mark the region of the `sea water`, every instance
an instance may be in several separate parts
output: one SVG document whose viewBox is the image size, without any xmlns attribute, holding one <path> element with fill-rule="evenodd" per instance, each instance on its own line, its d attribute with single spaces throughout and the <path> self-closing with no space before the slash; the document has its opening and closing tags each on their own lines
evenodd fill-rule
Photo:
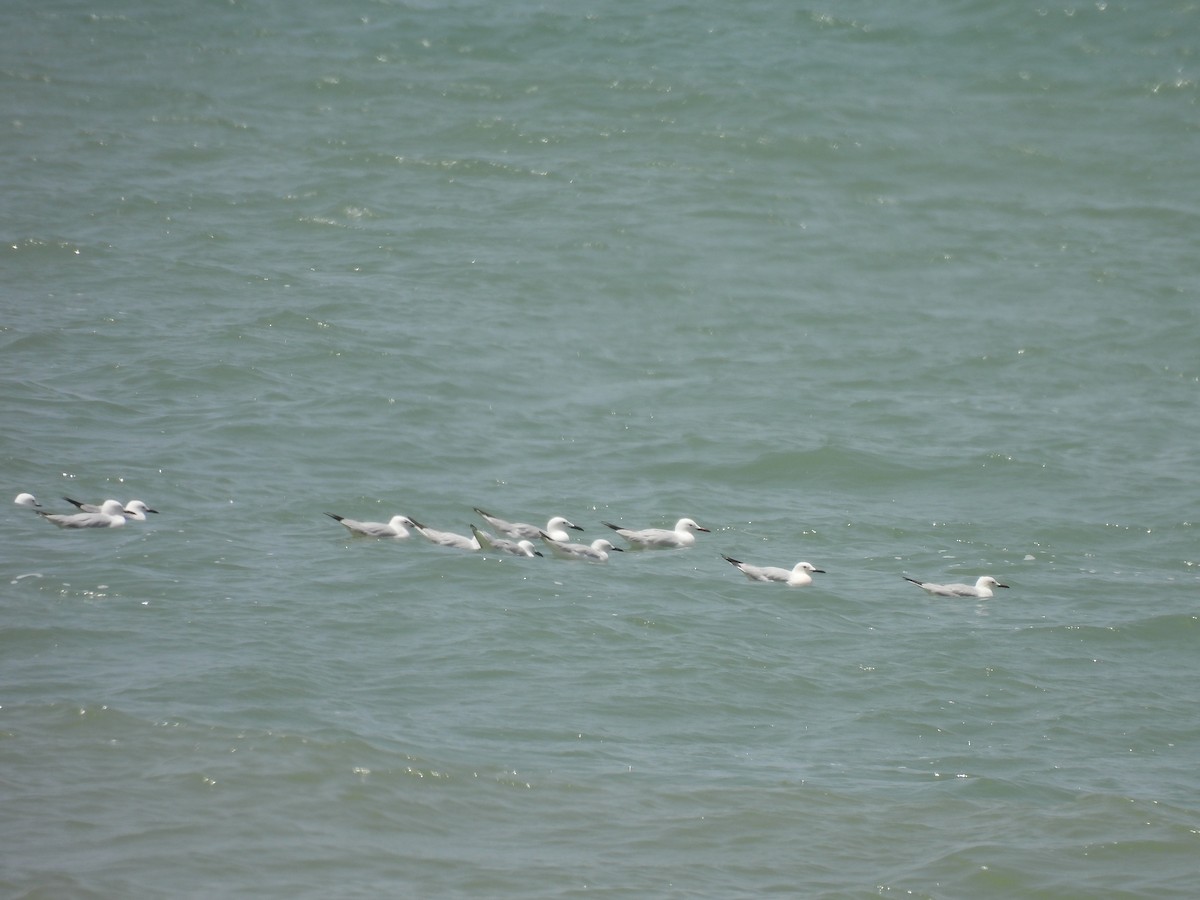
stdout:
<svg viewBox="0 0 1200 900">
<path fill-rule="evenodd" d="M 48 512 L 72 511 L 62 498 L 144 500 L 160 512 L 116 530 L 61 530 L 16 505 L 0 516 L 0 894 L 21 898 L 196 897 L 1192 897 L 1200 855 L 1198 531 L 1200 207 L 1199 12 L 1192 3 L 532 2 L 46 2 L 0 6 L 2 180 L 0 466 L 10 496 L 32 490 Z M 588 541 L 689 516 L 708 529 L 689 550 L 615 553 L 606 565 L 447 550 L 422 540 L 357 540 L 324 513 L 381 521 L 397 514 L 466 534 L 476 507 L 522 522 L 567 515 Z M 805 590 L 747 581 L 721 557 L 824 569 Z M 983 574 L 1010 585 L 988 601 L 937 598 L 902 579 L 971 583 Z"/>
</svg>

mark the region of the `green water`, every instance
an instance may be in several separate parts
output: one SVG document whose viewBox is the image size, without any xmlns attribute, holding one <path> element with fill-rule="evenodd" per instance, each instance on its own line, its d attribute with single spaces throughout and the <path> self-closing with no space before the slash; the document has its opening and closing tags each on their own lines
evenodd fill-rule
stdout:
<svg viewBox="0 0 1200 900">
<path fill-rule="evenodd" d="M 763 897 L 1187 897 L 1194 891 L 1200 789 L 1193 682 L 1199 641 L 1195 483 L 1198 479 L 1196 11 L 1189 5 L 864 4 L 459 4 L 234 2 L 187 9 L 132 0 L 112 6 L 11 3 L 0 9 L 3 176 L 0 463 L 11 495 L 31 490 L 55 513 L 71 498 L 144 498 L 161 514 L 117 530 L 62 531 L 13 504 L 0 518 L 0 893 L 16 897 Z M 616 554 L 604 565 L 454 552 L 421 541 L 354 540 L 324 513 L 385 521 L 395 513 L 466 534 L 476 506 L 525 522 L 567 515 L 588 540 L 690 516 L 709 529 L 690 550 Z M 803 559 L 826 571 L 804 590 L 748 582 L 719 555 L 788 568 Z M 932 598 L 901 578 L 971 582 L 986 573 L 1011 586 L 986 602 Z"/>
</svg>

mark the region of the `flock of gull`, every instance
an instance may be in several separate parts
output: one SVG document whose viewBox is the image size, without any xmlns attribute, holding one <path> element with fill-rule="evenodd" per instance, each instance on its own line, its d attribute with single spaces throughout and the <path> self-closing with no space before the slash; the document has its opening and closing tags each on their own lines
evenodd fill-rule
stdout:
<svg viewBox="0 0 1200 900">
<path fill-rule="evenodd" d="M 13 501 L 17 505 L 34 509 L 41 517 L 62 528 L 110 528 L 123 526 L 127 520 L 147 521 L 147 513 L 158 514 L 157 510 L 151 508 L 142 500 L 133 500 L 126 504 L 114 499 L 108 499 L 99 504 L 91 504 L 75 500 L 69 497 L 62 498 L 74 506 L 77 511 L 71 514 L 57 514 L 44 511 L 34 495 L 27 493 L 19 493 Z"/>
<path fill-rule="evenodd" d="M 432 529 L 404 515 L 395 515 L 387 522 L 360 521 L 332 513 L 325 514 L 346 528 L 351 535 L 375 538 L 406 539 L 414 532 L 436 545 L 473 552 L 489 551 L 524 557 L 543 557 L 539 546 L 546 548 L 556 557 L 598 563 L 607 562 L 611 553 L 627 550 L 676 549 L 694 546 L 697 532 L 710 533 L 691 518 L 680 518 L 673 528 L 630 529 L 606 522 L 602 523 L 627 542 L 624 548 L 603 537 L 588 544 L 572 541 L 570 532 L 585 530 L 562 516 L 551 517 L 544 527 L 502 519 L 478 508 L 473 509 L 495 533 L 470 525 L 470 535 Z M 96 505 L 64 497 L 78 512 L 63 514 L 45 512 L 32 494 L 22 492 L 13 500 L 17 505 L 34 509 L 38 515 L 61 528 L 121 528 L 128 520 L 145 521 L 148 513 L 158 513 L 140 499 L 124 504 L 112 498 Z M 723 554 L 723 558 L 752 581 L 781 583 L 791 587 L 802 587 L 813 584 L 813 575 L 825 572 L 804 560 L 789 568 L 753 565 Z M 937 596 L 985 599 L 993 596 L 993 588 L 1009 588 L 991 576 L 980 576 L 974 585 L 925 582 L 904 576 L 906 580 Z"/>
</svg>

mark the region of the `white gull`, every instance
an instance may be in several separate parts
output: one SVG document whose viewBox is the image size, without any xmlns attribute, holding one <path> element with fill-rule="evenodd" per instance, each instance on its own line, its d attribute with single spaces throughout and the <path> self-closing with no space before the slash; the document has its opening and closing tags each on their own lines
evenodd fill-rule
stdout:
<svg viewBox="0 0 1200 900">
<path fill-rule="evenodd" d="M 722 555 L 724 559 L 733 565 L 748 578 L 753 581 L 766 582 L 780 582 L 792 587 L 801 587 L 813 584 L 812 573 L 820 573 L 824 574 L 824 570 L 819 569 L 807 562 L 799 562 L 791 569 L 769 566 L 762 567 L 748 564 L 728 556 Z"/>
<path fill-rule="evenodd" d="M 475 512 L 488 522 L 497 531 L 511 538 L 533 540 L 538 538 L 543 532 L 555 540 L 564 541 L 570 540 L 570 536 L 565 529 L 580 531 L 585 530 L 574 524 L 564 517 L 558 516 L 549 519 L 544 529 L 531 524 L 510 522 L 490 514 L 478 508 L 474 508 Z"/>
<path fill-rule="evenodd" d="M 97 513 L 102 511 L 102 508 L 105 503 L 120 503 L 120 501 L 109 499 L 100 504 L 95 504 L 83 502 L 64 496 L 62 499 L 73 505 L 82 512 L 91 513 Z"/>
<path fill-rule="evenodd" d="M 496 537 L 480 530 L 472 523 L 470 527 L 475 539 L 482 549 L 494 549 L 508 554 L 527 557 L 542 556 L 531 541 L 527 539 L 516 541 Z"/>
<path fill-rule="evenodd" d="M 636 547 L 651 549 L 659 549 L 689 547 L 695 544 L 695 532 L 709 532 L 709 529 L 702 527 L 690 518 L 681 518 L 672 529 L 653 528 L 641 530 L 629 529 L 606 522 L 602 523 L 612 529 Z"/>
<path fill-rule="evenodd" d="M 146 513 L 158 514 L 157 510 L 151 508 L 141 500 L 133 500 L 125 505 L 124 512 L 125 516 L 136 521 L 147 521 Z"/>
<path fill-rule="evenodd" d="M 158 514 L 157 510 L 149 507 L 143 500 L 131 500 L 128 504 L 124 504 L 124 513 L 127 518 L 139 521 L 147 521 L 146 513 Z M 102 511 L 103 504 L 94 504 L 83 502 L 64 496 L 64 500 L 78 508 L 81 512 L 90 513 L 97 513 Z M 105 503 L 112 502 L 121 502 L 105 500 Z"/>
<path fill-rule="evenodd" d="M 412 524 L 416 531 L 431 542 L 442 546 L 471 551 L 477 551 L 481 549 L 480 542 L 474 537 L 468 537 L 456 533 L 436 530 L 428 528 L 417 521 L 413 520 Z"/>
<path fill-rule="evenodd" d="M 984 599 L 993 597 L 992 588 L 1010 588 L 991 576 L 982 576 L 978 578 L 974 586 L 959 583 L 949 584 L 940 584 L 929 582 L 922 582 L 907 576 L 902 576 L 908 581 L 917 585 L 932 595 L 952 597 L 970 597 Z"/>
<path fill-rule="evenodd" d="M 26 492 L 22 492 L 15 497 L 13 502 L 17 505 L 30 508 L 40 508 L 41 505 L 33 494 Z"/>
<path fill-rule="evenodd" d="M 622 548 L 617 547 L 606 539 L 597 539 L 590 544 L 574 543 L 568 543 L 555 540 L 543 533 L 542 538 L 544 542 L 556 556 L 566 559 L 584 560 L 594 562 L 607 562 L 610 552 L 623 552 Z"/>
<path fill-rule="evenodd" d="M 61 528 L 85 528 L 120 527 L 125 524 L 126 518 L 121 503 L 116 500 L 105 500 L 98 512 L 84 512 L 68 515 L 52 514 L 41 511 L 37 513 Z"/>
<path fill-rule="evenodd" d="M 402 515 L 395 515 L 386 523 L 380 522 L 360 521 L 327 512 L 326 515 L 338 522 L 348 529 L 351 534 L 380 538 L 409 538 L 408 527 L 413 527 L 414 523 L 407 517 Z"/>
</svg>

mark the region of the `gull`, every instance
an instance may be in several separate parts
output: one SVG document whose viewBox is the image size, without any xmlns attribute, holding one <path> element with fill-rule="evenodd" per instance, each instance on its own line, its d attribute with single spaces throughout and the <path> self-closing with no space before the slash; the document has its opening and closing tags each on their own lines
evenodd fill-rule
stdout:
<svg viewBox="0 0 1200 900">
<path fill-rule="evenodd" d="M 607 562 L 610 552 L 623 552 L 623 548 L 617 547 L 606 539 L 597 539 L 590 544 L 574 543 L 569 543 L 556 540 L 544 533 L 541 536 L 544 542 L 556 556 L 566 559 L 572 559 L 596 562 Z"/>
<path fill-rule="evenodd" d="M 514 555 L 528 557 L 540 556 L 544 555 L 535 548 L 534 544 L 529 539 L 523 539 L 516 541 L 495 537 L 480 530 L 472 523 L 470 527 L 475 539 L 482 549 L 493 549 Z"/>
<path fill-rule="evenodd" d="M 700 526 L 691 518 L 681 518 L 672 529 L 653 528 L 641 530 L 628 529 L 606 522 L 602 523 L 614 530 L 634 546 L 650 549 L 690 547 L 696 542 L 694 532 L 709 532 L 709 529 Z"/>
<path fill-rule="evenodd" d="M 932 595 L 952 597 L 970 597 L 985 599 L 993 597 L 992 588 L 1009 588 L 1009 586 L 1001 583 L 991 576 L 982 576 L 978 578 L 974 586 L 958 583 L 945 585 L 929 582 L 922 582 L 907 576 L 902 576 L 908 581 L 917 585 Z"/>
<path fill-rule="evenodd" d="M 40 508 L 41 505 L 33 494 L 26 492 L 22 492 L 17 495 L 14 500 L 14 504 L 25 507 L 34 508 Z"/>
<path fill-rule="evenodd" d="M 104 504 L 112 503 L 116 503 L 120 504 L 120 501 L 111 499 L 103 501 L 102 505 L 82 502 L 65 496 L 61 498 L 78 508 L 81 512 L 92 513 L 100 513 Z"/>
<path fill-rule="evenodd" d="M 105 500 L 98 512 L 82 512 L 70 515 L 52 514 L 40 511 L 39 515 L 56 525 L 63 528 L 122 527 L 126 521 L 125 512 L 120 502 L 116 500 Z"/>
<path fill-rule="evenodd" d="M 125 516 L 136 521 L 147 521 L 146 513 L 159 514 L 156 509 L 149 508 L 147 504 L 140 500 L 132 500 L 125 506 L 124 511 Z"/>
<path fill-rule="evenodd" d="M 538 538 L 543 532 L 555 540 L 567 542 L 571 537 L 564 528 L 579 531 L 585 530 L 563 517 L 559 516 L 551 518 L 543 529 L 531 524 L 510 522 L 494 516 L 478 508 L 473 510 L 487 521 L 493 528 L 511 538 L 532 540 Z"/>
<path fill-rule="evenodd" d="M 157 510 L 151 508 L 142 500 L 133 500 L 124 505 L 124 513 L 128 518 L 140 521 L 146 521 L 146 513 L 158 514 Z M 65 496 L 63 499 L 75 506 L 82 512 L 91 513 L 101 512 L 103 504 L 99 505 L 82 502 Z M 120 501 L 105 501 L 105 503 L 112 502 Z"/>
<path fill-rule="evenodd" d="M 748 564 L 728 556 L 722 555 L 723 558 L 734 566 L 752 581 L 767 582 L 780 582 L 792 587 L 801 587 L 813 584 L 811 573 L 819 573 L 824 574 L 824 570 L 819 569 L 807 562 L 799 562 L 791 569 L 770 566 L 762 567 Z"/>
<path fill-rule="evenodd" d="M 418 533 L 433 543 L 444 546 L 471 551 L 477 551 L 481 549 L 480 543 L 474 536 L 468 537 L 454 533 L 430 529 L 413 519 L 412 524 Z"/>
<path fill-rule="evenodd" d="M 380 538 L 388 537 L 400 539 L 409 537 L 408 527 L 413 527 L 414 523 L 408 517 L 401 515 L 394 515 L 387 523 L 360 521 L 330 513 L 324 513 L 328 516 L 341 524 L 348 529 L 351 534 Z"/>
</svg>

